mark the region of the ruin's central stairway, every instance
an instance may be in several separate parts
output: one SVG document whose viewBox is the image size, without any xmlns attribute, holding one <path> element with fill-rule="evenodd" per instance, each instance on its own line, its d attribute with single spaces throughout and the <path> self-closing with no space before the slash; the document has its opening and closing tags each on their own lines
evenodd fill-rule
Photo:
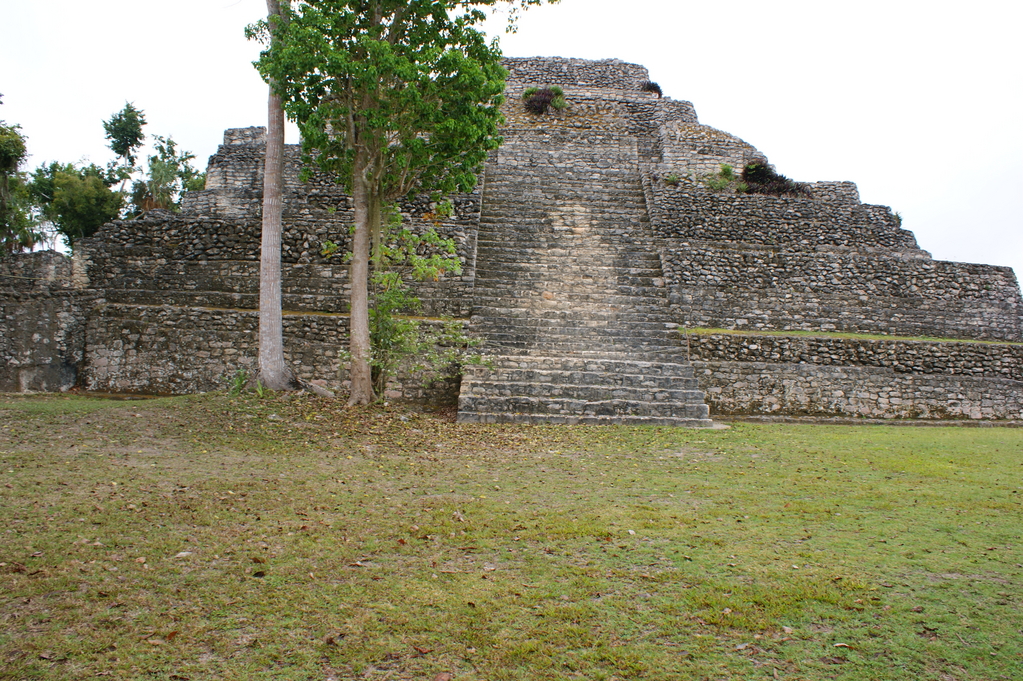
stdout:
<svg viewBox="0 0 1023 681">
<path fill-rule="evenodd" d="M 475 294 L 471 330 L 486 338 L 491 365 L 466 367 L 459 402 L 460 422 L 636 423 L 709 427 L 708 409 L 679 342 L 679 332 L 669 313 L 659 257 L 645 237 L 646 207 L 636 164 L 594 157 L 594 148 L 582 135 L 560 132 L 550 136 L 543 129 L 513 132 L 487 166 L 478 243 Z"/>
</svg>

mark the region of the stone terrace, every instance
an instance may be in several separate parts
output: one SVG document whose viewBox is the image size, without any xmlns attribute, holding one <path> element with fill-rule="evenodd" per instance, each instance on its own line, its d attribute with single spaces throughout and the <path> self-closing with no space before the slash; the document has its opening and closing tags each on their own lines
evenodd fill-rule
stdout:
<svg viewBox="0 0 1023 681">
<path fill-rule="evenodd" d="M 815 182 L 809 197 L 752 196 L 710 190 L 703 179 L 727 163 L 735 168 L 764 155 L 737 137 L 700 123 L 692 104 L 641 91 L 647 70 L 618 60 L 510 59 L 504 145 L 488 160 L 476 193 L 454 197 L 456 212 L 437 226 L 457 243 L 464 273 L 420 286 L 426 314 L 461 317 L 487 341 L 494 369 L 469 368 L 459 394 L 462 420 L 707 424 L 707 405 L 712 414 L 772 414 L 906 418 L 1023 419 L 1021 364 L 1023 300 L 1011 269 L 932 260 L 886 206 L 863 205 L 851 182 Z M 0 262 L 0 390 L 66 389 L 75 384 L 98 391 L 191 392 L 224 387 L 227 376 L 255 365 L 263 132 L 257 127 L 229 131 L 210 163 L 207 190 L 186 196 L 182 214 L 154 212 L 138 220 L 113 223 L 77 246 L 73 265 L 59 256 L 24 256 Z M 289 149 L 283 250 L 286 353 L 301 377 L 344 389 L 346 376 L 337 356 L 347 333 L 347 267 L 320 254 L 324 241 L 347 245 L 351 200 L 327 177 L 299 181 L 299 150 Z M 520 95 L 527 86 L 562 86 L 570 108 L 538 116 L 525 112 Z M 427 392 L 420 377 L 405 377 L 390 388 L 388 397 L 458 400 L 457 381 L 443 381 Z M 400 206 L 413 230 L 429 226 L 430 201 L 416 198 Z M 841 339 L 824 335 L 836 331 L 881 335 L 879 339 Z M 795 330 L 820 334 L 814 338 L 760 335 Z M 904 339 L 921 336 L 957 339 L 953 342 Z"/>
</svg>

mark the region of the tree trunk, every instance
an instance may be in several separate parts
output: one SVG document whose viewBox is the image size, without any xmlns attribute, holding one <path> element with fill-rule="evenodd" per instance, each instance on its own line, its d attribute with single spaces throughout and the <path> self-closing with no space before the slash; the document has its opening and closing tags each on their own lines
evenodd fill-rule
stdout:
<svg viewBox="0 0 1023 681">
<path fill-rule="evenodd" d="M 268 117 L 264 174 L 259 307 L 259 347 L 257 380 L 264 386 L 273 390 L 291 390 L 298 387 L 295 376 L 284 360 L 283 347 L 281 287 L 281 252 L 283 203 L 282 192 L 284 137 L 284 116 L 282 104 L 271 83 L 269 90 Z M 268 15 L 271 22 L 281 14 L 278 0 L 267 0 Z"/>
<path fill-rule="evenodd" d="M 353 176 L 353 195 L 355 230 L 353 237 L 350 279 L 350 372 L 351 390 L 349 405 L 370 404 L 374 397 L 370 362 L 371 344 L 368 308 L 368 289 L 370 250 L 370 233 L 374 196 L 366 176 L 367 161 L 365 151 L 360 149 L 356 154 Z"/>
</svg>

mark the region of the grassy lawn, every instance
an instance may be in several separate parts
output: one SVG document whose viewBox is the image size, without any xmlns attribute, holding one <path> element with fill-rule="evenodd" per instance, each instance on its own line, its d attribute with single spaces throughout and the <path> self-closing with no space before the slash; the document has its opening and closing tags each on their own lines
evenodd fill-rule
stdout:
<svg viewBox="0 0 1023 681">
<path fill-rule="evenodd" d="M 458 426 L 437 415 L 382 408 L 350 412 L 325 399 L 207 396 L 126 402 L 60 396 L 0 398 L 0 679 L 439 679 L 493 681 L 516 679 L 861 679 L 1023 680 L 1023 429 L 937 428 L 735 424 L 726 432 L 637 427 Z"/>
</svg>

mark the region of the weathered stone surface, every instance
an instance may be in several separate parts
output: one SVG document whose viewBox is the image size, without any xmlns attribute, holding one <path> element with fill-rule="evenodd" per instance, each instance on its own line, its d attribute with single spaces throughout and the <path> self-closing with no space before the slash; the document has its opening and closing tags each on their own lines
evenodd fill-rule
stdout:
<svg viewBox="0 0 1023 681">
<path fill-rule="evenodd" d="M 91 300 L 90 293 L 73 289 L 72 260 L 54 252 L 40 252 L 0 260 L 0 392 L 65 391 L 75 386 L 83 357 L 85 312 Z"/>
<path fill-rule="evenodd" d="M 902 374 L 879 367 L 833 366 L 755 362 L 713 362 L 693 361 L 697 377 L 704 389 L 713 413 L 723 415 L 790 415 L 855 417 L 893 419 L 968 419 L 972 420 L 1023 419 L 1023 382 L 998 378 L 926 374 L 922 375 Z"/>
<path fill-rule="evenodd" d="M 495 360 L 492 372 L 472 366 L 462 384 L 462 420 L 690 424 L 706 421 L 706 401 L 716 413 L 854 415 L 888 418 L 1019 419 L 1023 379 L 1021 348 L 1005 341 L 1023 341 L 1023 299 L 1011 269 L 932 260 L 885 206 L 863 205 L 852 182 L 815 182 L 806 197 L 749 196 L 710 191 L 700 178 L 728 164 L 735 168 L 764 155 L 736 136 L 700 124 L 692 105 L 640 91 L 647 70 L 621 61 L 510 59 L 504 144 L 487 163 L 475 193 L 454 197 L 455 215 L 438 221 L 427 197 L 401 203 L 404 222 L 417 231 L 433 226 L 456 241 L 464 272 L 417 286 L 427 315 L 455 315 L 486 337 Z M 263 128 L 227 130 L 223 145 L 210 160 L 207 188 L 185 196 L 181 215 L 154 211 L 139 220 L 113 222 L 76 246 L 74 262 L 55 254 L 33 254 L 0 260 L 0 390 L 55 390 L 78 384 L 97 391 L 188 392 L 218 388 L 238 369 L 251 370 L 255 361 Z M 327 241 L 346 247 L 352 215 L 351 199 L 331 179 L 314 172 L 302 182 L 299 149 L 289 147 L 286 179 L 283 298 L 287 357 L 301 378 L 343 390 L 346 377 L 337 365 L 347 326 L 347 267 L 321 252 Z M 852 332 L 998 341 L 991 344 L 736 335 L 679 335 L 685 327 Z M 571 107 L 539 117 L 525 111 L 519 96 L 526 87 L 561 85 Z M 423 390 L 419 377 L 400 377 L 387 395 L 455 401 L 460 387 L 456 378 Z"/>
</svg>

